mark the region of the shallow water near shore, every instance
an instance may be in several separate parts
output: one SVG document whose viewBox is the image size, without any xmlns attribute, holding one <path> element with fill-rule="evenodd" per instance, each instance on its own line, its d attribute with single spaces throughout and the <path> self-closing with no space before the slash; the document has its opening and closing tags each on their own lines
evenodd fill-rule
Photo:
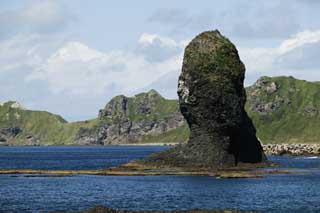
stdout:
<svg viewBox="0 0 320 213">
<path fill-rule="evenodd" d="M 95 205 L 102 205 L 114 208 L 137 210 L 165 210 L 188 209 L 225 209 L 258 210 L 269 212 L 315 212 L 320 211 L 320 159 L 316 157 L 269 156 L 270 160 L 282 164 L 282 168 L 308 171 L 308 174 L 269 175 L 261 179 L 218 179 L 214 177 L 188 176 L 106 176 L 78 175 L 62 177 L 56 176 L 26 175 L 0 175 L 0 211 L 26 212 L 53 211 L 76 211 L 88 209 Z M 0 147 L 0 168 L 61 169 L 99 169 L 126 163 L 134 159 L 141 158 L 154 152 L 169 148 L 150 146 L 134 147 L 130 146 L 92 147 Z"/>
</svg>

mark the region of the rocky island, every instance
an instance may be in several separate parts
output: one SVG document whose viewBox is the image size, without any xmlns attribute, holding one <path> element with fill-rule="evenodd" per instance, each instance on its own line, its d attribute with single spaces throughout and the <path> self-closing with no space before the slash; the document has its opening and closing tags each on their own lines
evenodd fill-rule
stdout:
<svg viewBox="0 0 320 213">
<path fill-rule="evenodd" d="M 184 167 L 188 167 L 192 166 L 199 167 L 220 168 L 236 166 L 239 162 L 248 163 L 259 163 L 265 160 L 262 147 L 256 136 L 256 131 L 251 120 L 248 116 L 244 108 L 246 100 L 246 95 L 243 83 L 245 75 L 245 68 L 239 57 L 236 47 L 217 30 L 213 31 L 204 32 L 194 38 L 186 47 L 183 61 L 182 72 L 179 78 L 178 90 L 180 110 L 187 122 L 190 129 L 190 136 L 187 144 L 179 146 L 169 150 L 157 153 L 142 162 L 146 164 L 165 165 Z"/>
</svg>

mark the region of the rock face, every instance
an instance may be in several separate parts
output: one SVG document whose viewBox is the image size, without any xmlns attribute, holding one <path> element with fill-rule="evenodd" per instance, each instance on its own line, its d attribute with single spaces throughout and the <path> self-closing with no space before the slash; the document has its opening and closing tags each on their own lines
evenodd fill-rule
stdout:
<svg viewBox="0 0 320 213">
<path fill-rule="evenodd" d="M 0 129 L 0 144 L 3 143 L 5 143 L 9 141 L 15 137 L 20 133 L 23 131 L 18 127 L 13 127 L 11 128 L 4 128 Z"/>
<path fill-rule="evenodd" d="M 190 136 L 187 144 L 153 156 L 148 161 L 162 164 L 197 166 L 213 167 L 217 168 L 235 166 L 238 162 L 257 163 L 263 161 L 264 157 L 263 151 L 259 141 L 255 136 L 256 131 L 250 119 L 244 109 L 246 98 L 246 94 L 243 85 L 245 72 L 245 68 L 238 55 L 236 48 L 228 39 L 224 37 L 217 31 L 211 31 L 202 33 L 192 40 L 185 49 L 181 76 L 179 77 L 178 90 L 180 110 L 187 122 L 190 129 Z"/>
<path fill-rule="evenodd" d="M 155 137 L 159 135 L 164 134 L 185 125 L 185 122 L 182 115 L 178 112 L 178 103 L 174 100 L 166 100 L 154 90 L 151 90 L 146 93 L 141 93 L 131 98 L 122 95 L 114 98 L 105 106 L 105 108 L 99 111 L 98 120 L 98 125 L 94 128 L 82 128 L 78 133 L 75 140 L 77 143 L 88 144 L 99 144 L 103 145 L 116 144 L 129 144 L 129 143 L 145 141 L 147 137 Z"/>
<path fill-rule="evenodd" d="M 272 96 L 278 93 L 276 92 L 280 89 L 280 85 L 276 82 L 270 80 L 269 78 L 265 77 L 260 77 L 256 82 L 251 88 L 251 91 L 249 88 L 248 95 L 248 102 L 250 106 L 250 110 L 258 113 L 261 115 L 265 115 L 272 112 L 276 110 L 282 105 L 286 105 L 286 106 L 290 105 L 291 101 L 287 98 L 276 95 L 274 100 L 267 102 L 261 99 L 267 99 L 263 97 L 266 96 Z"/>
</svg>

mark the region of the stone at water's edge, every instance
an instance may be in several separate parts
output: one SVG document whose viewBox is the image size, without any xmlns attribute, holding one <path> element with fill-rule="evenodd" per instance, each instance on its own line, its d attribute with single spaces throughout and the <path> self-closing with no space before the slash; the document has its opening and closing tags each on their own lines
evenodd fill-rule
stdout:
<svg viewBox="0 0 320 213">
<path fill-rule="evenodd" d="M 244 109 L 246 98 L 246 94 L 243 84 L 245 73 L 245 67 L 239 57 L 236 47 L 217 30 L 202 33 L 194 38 L 188 45 L 185 50 L 181 75 L 179 76 L 178 90 L 180 109 L 188 124 L 190 129 L 190 135 L 188 143 L 160 153 L 155 154 L 143 162 L 160 165 L 181 166 L 188 166 L 186 167 L 199 166 L 217 168 L 236 166 L 238 162 L 253 163 L 258 163 L 265 159 L 261 145 L 256 136 L 256 131 L 251 120 L 248 116 Z"/>
</svg>

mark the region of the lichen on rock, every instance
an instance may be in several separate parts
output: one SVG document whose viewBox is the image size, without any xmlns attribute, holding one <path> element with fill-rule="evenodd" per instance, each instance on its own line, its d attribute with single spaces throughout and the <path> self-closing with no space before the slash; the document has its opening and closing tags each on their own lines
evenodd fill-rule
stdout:
<svg viewBox="0 0 320 213">
<path fill-rule="evenodd" d="M 256 131 L 250 119 L 244 109 L 246 99 L 246 95 L 243 83 L 245 75 L 245 67 L 239 57 L 236 47 L 217 30 L 213 31 L 204 32 L 194 38 L 187 46 L 185 50 L 182 69 L 178 84 L 178 90 L 180 110 L 187 122 L 190 129 L 190 136 L 187 144 L 178 146 L 166 151 L 154 154 L 143 162 L 147 164 L 152 164 L 178 166 L 195 166 L 219 168 L 236 166 L 239 162 L 250 163 L 258 163 L 265 159 L 261 145 L 256 136 Z"/>
</svg>

